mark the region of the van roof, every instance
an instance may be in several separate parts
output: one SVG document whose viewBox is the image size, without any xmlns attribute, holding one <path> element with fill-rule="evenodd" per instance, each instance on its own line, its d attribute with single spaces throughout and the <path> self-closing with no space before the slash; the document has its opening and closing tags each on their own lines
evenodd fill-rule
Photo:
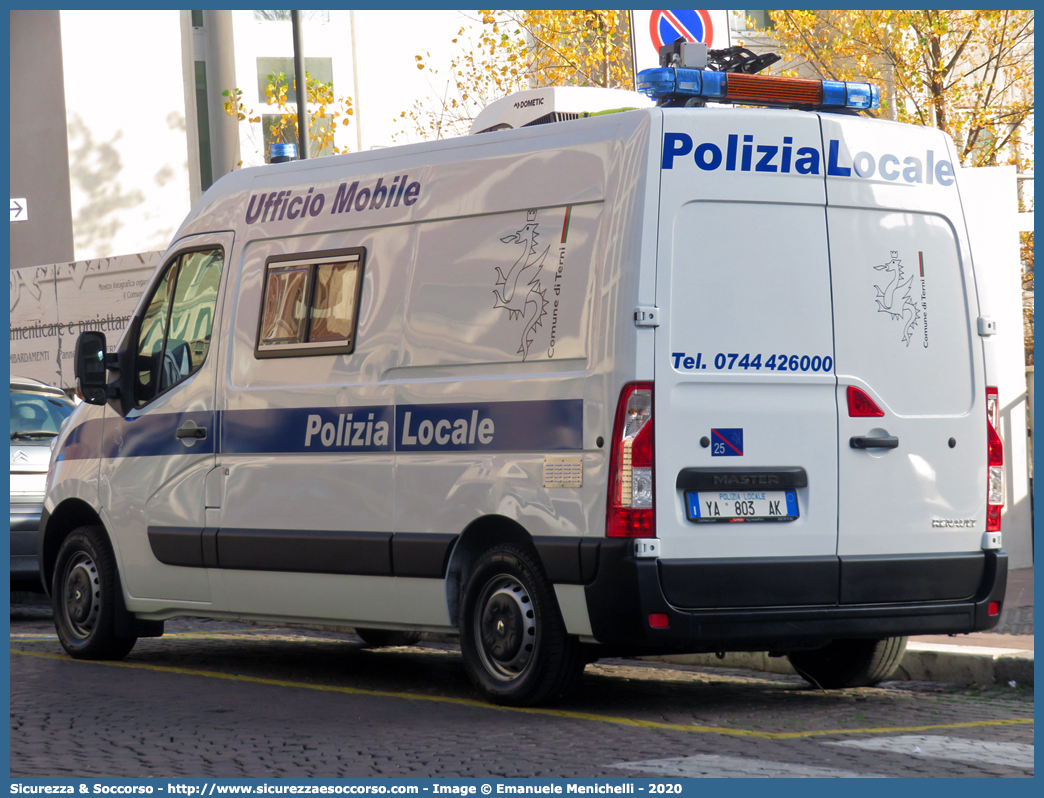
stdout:
<svg viewBox="0 0 1044 798">
<path fill-rule="evenodd" d="M 252 193 L 295 189 L 366 177 L 384 171 L 417 173 L 426 168 L 487 157 L 521 155 L 543 145 L 539 140 L 551 137 L 558 139 L 553 146 L 567 147 L 585 143 L 603 142 L 628 136 L 655 115 L 698 114 L 702 113 L 748 115 L 752 109 L 727 106 L 683 108 L 651 107 L 647 99 L 635 93 L 601 89 L 583 89 L 576 92 L 557 89 L 517 93 L 494 103 L 476 117 L 474 126 L 481 134 L 407 144 L 373 150 L 239 169 L 220 178 L 197 201 L 173 238 L 172 243 L 188 235 L 239 229 Z M 514 105 L 520 98 L 537 99 L 543 97 L 556 109 L 581 107 L 582 102 L 594 102 L 605 110 L 624 110 L 619 113 L 596 112 L 589 118 L 562 121 L 556 124 L 541 124 L 539 118 L 525 122 L 527 116 L 514 114 Z M 825 116 L 850 120 L 844 124 L 898 125 L 898 123 L 846 114 L 829 113 Z M 775 108 L 770 113 L 803 116 L 822 112 Z M 645 107 L 625 110 L 619 104 L 626 99 L 644 103 Z M 507 129 L 508 124 L 522 123 L 522 127 Z M 492 126 L 481 127 L 492 120 Z"/>
</svg>

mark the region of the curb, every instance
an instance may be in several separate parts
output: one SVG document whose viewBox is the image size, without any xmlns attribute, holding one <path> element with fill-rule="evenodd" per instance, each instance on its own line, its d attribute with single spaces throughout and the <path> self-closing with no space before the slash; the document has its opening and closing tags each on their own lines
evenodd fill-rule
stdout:
<svg viewBox="0 0 1044 798">
<path fill-rule="evenodd" d="M 892 678 L 915 681 L 931 681 L 970 685 L 994 684 L 1007 685 L 1012 681 L 1019 685 L 1034 686 L 1033 651 L 925 643 L 909 643 L 899 667 Z M 643 658 L 670 663 L 707 667 L 735 668 L 790 675 L 797 675 L 787 657 L 770 657 L 767 652 L 731 652 L 720 658 L 715 654 L 670 655 Z"/>
<path fill-rule="evenodd" d="M 950 682 L 958 684 L 990 684 L 1007 685 L 1013 681 L 1018 685 L 1034 686 L 1034 651 L 924 643 L 910 643 L 895 676 L 902 679 Z"/>
</svg>

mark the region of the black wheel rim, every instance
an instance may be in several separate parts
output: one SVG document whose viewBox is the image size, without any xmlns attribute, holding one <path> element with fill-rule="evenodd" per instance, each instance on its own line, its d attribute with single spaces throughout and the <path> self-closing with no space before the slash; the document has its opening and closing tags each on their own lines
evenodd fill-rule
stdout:
<svg viewBox="0 0 1044 798">
<path fill-rule="evenodd" d="M 485 670 L 497 681 L 510 682 L 522 677 L 533 662 L 539 640 L 536 612 L 528 589 L 520 580 L 510 575 L 502 574 L 494 577 L 484 586 L 476 603 L 473 618 L 478 653 Z"/>
<path fill-rule="evenodd" d="M 75 553 L 66 566 L 61 585 L 61 610 L 65 627 L 73 638 L 80 641 L 88 639 L 96 627 L 100 613 L 101 599 L 101 585 L 97 567 L 92 557 L 86 552 Z"/>
</svg>

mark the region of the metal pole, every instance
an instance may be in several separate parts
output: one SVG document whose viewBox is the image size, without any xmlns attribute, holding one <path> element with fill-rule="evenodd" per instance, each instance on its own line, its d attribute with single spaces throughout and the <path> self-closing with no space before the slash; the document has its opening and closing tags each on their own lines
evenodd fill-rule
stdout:
<svg viewBox="0 0 1044 798">
<path fill-rule="evenodd" d="M 304 63 L 304 57 L 300 11 L 292 10 L 291 16 L 293 40 L 297 111 L 299 142 L 298 146 L 300 159 L 305 159 L 309 157 L 308 148 L 308 124 L 306 75 Z"/>
<path fill-rule="evenodd" d="M 207 53 L 206 58 L 207 86 L 212 159 L 212 175 L 214 181 L 236 169 L 241 159 L 239 123 L 236 117 L 226 114 L 223 107 L 222 91 L 236 86 L 232 11 L 204 10 L 203 14 Z"/>
<path fill-rule="evenodd" d="M 355 25 L 354 10 L 350 10 L 349 15 L 351 35 L 352 61 L 353 72 L 354 92 L 353 104 L 354 110 L 354 120 L 356 128 L 357 138 L 357 149 L 360 153 L 363 149 L 361 129 L 361 118 L 359 84 L 359 78 L 356 45 Z"/>
<path fill-rule="evenodd" d="M 633 90 L 637 92 L 637 73 L 636 52 L 634 34 L 634 28 L 633 11 L 627 11 L 628 17 L 629 34 L 632 69 L 632 76 Z"/>
</svg>

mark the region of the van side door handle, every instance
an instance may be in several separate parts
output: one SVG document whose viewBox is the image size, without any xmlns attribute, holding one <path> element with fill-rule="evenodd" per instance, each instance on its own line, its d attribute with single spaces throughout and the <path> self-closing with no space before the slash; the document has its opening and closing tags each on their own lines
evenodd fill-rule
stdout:
<svg viewBox="0 0 1044 798">
<path fill-rule="evenodd" d="M 194 439 L 205 439 L 208 431 L 203 427 L 191 426 L 185 425 L 176 430 L 176 438 L 181 439 L 191 438 Z"/>
<path fill-rule="evenodd" d="M 850 440 L 850 447 L 854 449 L 870 449 L 874 448 L 893 449 L 899 447 L 899 439 L 893 436 L 883 437 L 853 436 Z"/>
</svg>

